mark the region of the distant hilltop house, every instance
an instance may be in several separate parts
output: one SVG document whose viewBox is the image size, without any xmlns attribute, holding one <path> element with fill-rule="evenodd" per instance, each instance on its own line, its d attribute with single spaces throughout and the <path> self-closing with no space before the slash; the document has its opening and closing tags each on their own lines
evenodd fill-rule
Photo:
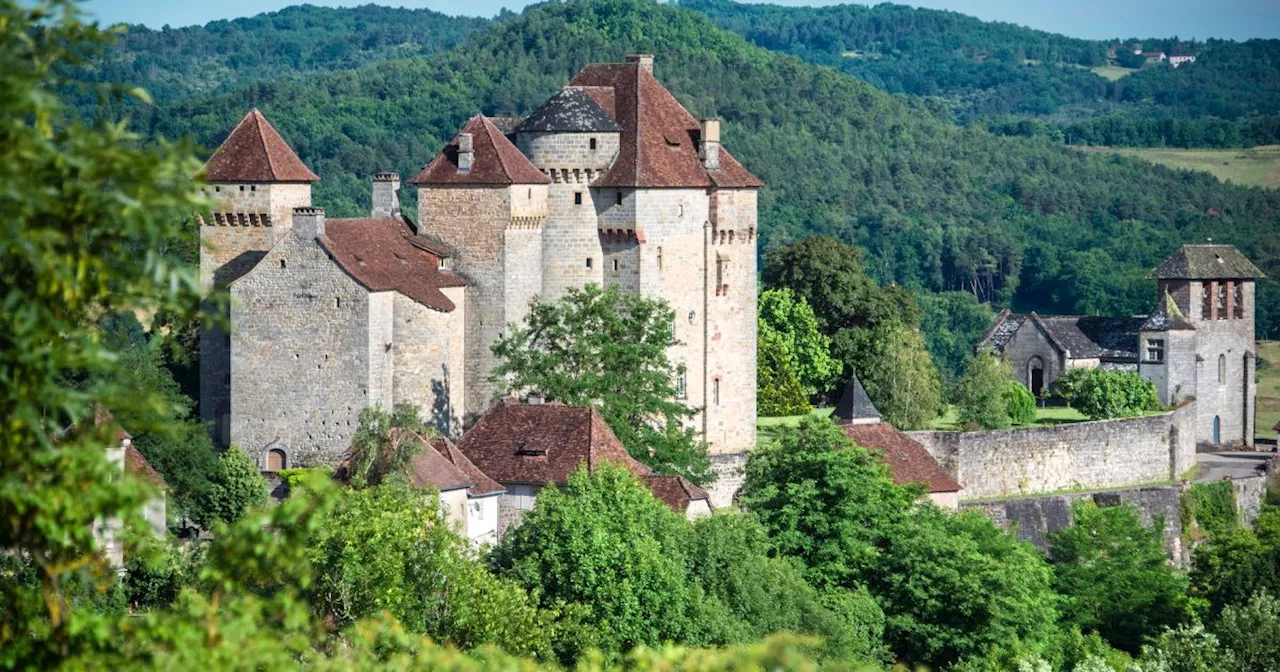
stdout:
<svg viewBox="0 0 1280 672">
<path fill-rule="evenodd" d="M 1185 63 L 1194 63 L 1197 57 L 1193 54 L 1179 53 L 1168 56 L 1168 61 L 1171 66 L 1175 68 Z"/>
<path fill-rule="evenodd" d="M 880 453 L 888 465 L 895 483 L 901 485 L 914 483 L 923 487 L 932 503 L 942 508 L 954 510 L 959 508 L 959 493 L 962 488 L 955 479 L 948 475 L 924 446 L 885 421 L 870 399 L 855 373 L 850 379 L 833 413 L 833 417 L 847 437 L 860 446 Z"/>
<path fill-rule="evenodd" d="M 1140 55 L 1145 59 L 1145 63 L 1150 64 L 1158 63 L 1166 61 L 1167 57 L 1164 52 L 1154 51 L 1149 51 L 1147 52 L 1140 52 Z"/>
<path fill-rule="evenodd" d="M 1099 367 L 1137 372 L 1154 383 L 1162 403 L 1173 406 L 1185 400 L 1196 399 L 1196 442 L 1214 446 L 1252 446 L 1254 433 L 1256 346 L 1254 339 L 1255 281 L 1264 274 L 1232 245 L 1183 245 L 1149 275 L 1157 281 L 1157 303 L 1151 315 L 1131 317 L 1047 316 L 1001 312 L 977 343 L 978 348 L 993 348 L 1012 364 L 1015 378 L 1035 394 L 1051 389 L 1058 377 L 1068 369 Z"/>
<path fill-rule="evenodd" d="M 400 213 L 398 174 L 373 175 L 369 216 L 331 219 L 311 201 L 311 185 L 319 180 L 257 109 L 244 116 L 203 169 L 207 193 L 217 204 L 202 225 L 201 276 L 204 289 L 230 288 L 229 328 L 201 334 L 200 410 L 220 446 L 238 444 L 267 470 L 338 463 L 349 445 L 361 408 L 409 402 L 421 407 L 444 436 L 458 437 L 464 424 L 485 413 L 498 390 L 487 378 L 497 362 L 490 348 L 510 324 L 524 321 L 532 299 L 555 300 L 588 282 L 667 302 L 677 315 L 671 360 L 687 372 L 676 385 L 697 413 L 694 425 L 715 454 L 740 452 L 755 444 L 757 180 L 721 144 L 720 121 L 692 117 L 653 75 L 653 56 L 637 55 L 623 63 L 589 64 L 526 120 L 473 117 L 409 183 L 417 190 L 417 220 L 411 222 Z"/>
</svg>

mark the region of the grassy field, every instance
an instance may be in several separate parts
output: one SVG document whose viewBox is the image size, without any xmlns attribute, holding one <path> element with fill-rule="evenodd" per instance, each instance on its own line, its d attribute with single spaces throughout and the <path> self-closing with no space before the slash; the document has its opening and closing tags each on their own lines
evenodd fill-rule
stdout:
<svg viewBox="0 0 1280 672">
<path fill-rule="evenodd" d="M 1244 149 L 1186 149 L 1140 148 L 1081 147 L 1083 151 L 1121 154 L 1176 168 L 1206 171 L 1223 181 L 1229 180 L 1237 184 L 1280 189 L 1280 144 Z"/>
<path fill-rule="evenodd" d="M 1255 418 L 1255 438 L 1271 441 L 1277 437 L 1273 428 L 1280 420 L 1280 341 L 1260 341 L 1257 345 L 1259 358 L 1262 364 L 1257 371 L 1257 406 Z"/>
<path fill-rule="evenodd" d="M 1107 65 L 1105 66 L 1100 66 L 1090 69 L 1093 73 L 1109 80 L 1114 81 L 1133 73 L 1138 69 L 1120 67 L 1120 66 Z"/>
</svg>

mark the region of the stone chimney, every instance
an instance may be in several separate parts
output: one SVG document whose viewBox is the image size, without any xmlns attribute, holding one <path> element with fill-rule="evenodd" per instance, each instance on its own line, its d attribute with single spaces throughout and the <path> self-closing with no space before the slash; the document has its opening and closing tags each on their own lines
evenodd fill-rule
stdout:
<svg viewBox="0 0 1280 672">
<path fill-rule="evenodd" d="M 458 137 L 458 173 L 465 174 L 470 172 L 474 161 L 474 147 L 472 134 L 468 133 L 460 133 Z"/>
<path fill-rule="evenodd" d="M 374 175 L 372 181 L 372 207 L 371 216 L 375 218 L 385 218 L 398 217 L 401 213 L 400 204 L 398 198 L 398 190 L 400 186 L 400 176 L 393 172 L 379 172 Z"/>
<path fill-rule="evenodd" d="M 325 213 L 323 208 L 306 206 L 294 208 L 292 215 L 292 231 L 307 238 L 317 238 L 325 235 Z"/>
<path fill-rule="evenodd" d="M 706 169 L 710 171 L 716 171 L 720 169 L 720 120 L 712 118 L 701 121 L 701 145 L 699 149 L 700 156 Z"/>
<path fill-rule="evenodd" d="M 653 73 L 654 60 L 654 56 L 650 54 L 634 54 L 625 57 L 625 62 L 638 64 L 640 69 L 651 74 Z"/>
</svg>

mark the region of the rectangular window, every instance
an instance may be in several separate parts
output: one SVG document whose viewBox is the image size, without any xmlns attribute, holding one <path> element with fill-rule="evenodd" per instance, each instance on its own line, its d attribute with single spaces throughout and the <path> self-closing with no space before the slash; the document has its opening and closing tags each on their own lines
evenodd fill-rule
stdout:
<svg viewBox="0 0 1280 672">
<path fill-rule="evenodd" d="M 682 204 L 678 205 L 678 213 L 677 213 L 679 217 L 683 217 L 684 213 L 684 206 L 685 205 Z"/>
<path fill-rule="evenodd" d="M 727 260 L 723 258 L 717 258 L 716 263 L 716 282 L 717 288 L 723 287 L 725 284 L 725 267 L 727 263 Z"/>
<path fill-rule="evenodd" d="M 612 270 L 616 273 L 619 269 L 619 260 L 617 259 L 613 259 L 612 262 Z"/>
<path fill-rule="evenodd" d="M 658 270 L 662 270 L 663 266 L 663 251 L 661 245 L 657 249 L 657 264 Z"/>
<path fill-rule="evenodd" d="M 1164 343 L 1163 339 L 1147 339 L 1147 344 L 1146 353 L 1148 362 L 1159 363 L 1164 361 Z"/>
<path fill-rule="evenodd" d="M 585 262 L 586 268 L 589 269 L 593 268 L 593 259 L 589 257 L 587 257 Z"/>
<path fill-rule="evenodd" d="M 1211 318 L 1211 302 L 1210 283 L 1208 282 L 1201 283 L 1202 291 L 1202 314 L 1201 319 L 1208 320 Z"/>
<path fill-rule="evenodd" d="M 676 375 L 676 393 L 678 398 L 683 399 L 687 399 L 687 385 L 686 372 L 683 370 L 679 370 Z"/>
<path fill-rule="evenodd" d="M 619 190 L 616 194 L 616 205 L 623 205 L 623 193 Z"/>
<path fill-rule="evenodd" d="M 717 407 L 720 403 L 720 379 L 716 377 L 713 381 L 713 402 Z"/>
<path fill-rule="evenodd" d="M 597 142 L 596 138 L 589 138 L 589 149 L 593 151 L 597 149 Z"/>
<path fill-rule="evenodd" d="M 1242 287 L 1244 283 L 1237 281 L 1234 286 L 1233 295 L 1233 318 L 1242 319 L 1244 315 L 1244 309 L 1243 305 L 1244 301 Z"/>
<path fill-rule="evenodd" d="M 574 192 L 574 205 L 581 205 L 583 201 L 583 197 L 582 192 Z"/>
<path fill-rule="evenodd" d="M 1224 283 L 1220 282 L 1216 284 L 1217 319 L 1222 320 L 1227 319 L 1228 317 L 1226 306 L 1226 287 Z"/>
</svg>

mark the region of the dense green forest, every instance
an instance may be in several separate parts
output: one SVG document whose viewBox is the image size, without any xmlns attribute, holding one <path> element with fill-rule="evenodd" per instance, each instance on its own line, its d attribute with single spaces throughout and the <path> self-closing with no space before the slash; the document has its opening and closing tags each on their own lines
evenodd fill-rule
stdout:
<svg viewBox="0 0 1280 672">
<path fill-rule="evenodd" d="M 188 136 L 207 147 L 215 146 L 249 107 L 260 106 L 321 178 L 314 199 L 336 215 L 353 215 L 368 208 L 368 175 L 389 168 L 408 175 L 427 162 L 471 114 L 528 114 L 588 62 L 618 60 L 631 51 L 657 53 L 656 73 L 695 115 L 718 114 L 726 120 L 726 146 L 769 184 L 760 197 L 763 247 L 823 232 L 867 249 L 866 268 L 876 279 L 922 292 L 967 291 L 986 301 L 1047 312 L 1128 314 L 1149 311 L 1155 290 L 1144 275 L 1179 244 L 1213 239 L 1238 244 L 1274 278 L 1277 274 L 1280 193 L 1221 184 L 1206 174 L 1177 172 L 1121 158 L 1080 155 L 1044 138 L 999 137 L 979 128 L 954 126 L 937 107 L 919 99 L 889 96 L 853 77 L 754 46 L 691 11 L 654 3 L 603 0 L 537 6 L 433 57 L 383 61 L 351 70 L 313 75 L 300 82 L 268 80 L 232 92 L 131 108 L 136 120 L 150 133 L 171 138 Z M 1259 333 L 1272 334 L 1280 327 L 1280 294 L 1269 280 L 1261 291 Z"/>
</svg>

